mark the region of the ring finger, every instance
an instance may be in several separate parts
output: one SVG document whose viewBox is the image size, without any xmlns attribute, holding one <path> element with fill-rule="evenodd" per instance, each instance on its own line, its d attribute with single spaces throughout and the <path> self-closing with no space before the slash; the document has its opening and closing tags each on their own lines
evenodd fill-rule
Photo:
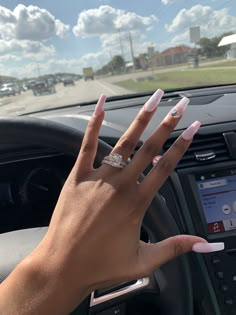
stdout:
<svg viewBox="0 0 236 315">
<path fill-rule="evenodd" d="M 183 132 L 169 149 L 162 157 L 145 178 L 142 183 L 142 190 L 145 195 L 149 193 L 150 195 L 154 195 L 155 192 L 159 190 L 159 189 L 176 166 L 179 160 L 180 160 L 191 143 L 194 136 L 197 132 L 200 127 L 201 123 L 198 121 L 196 121 L 191 125 Z"/>
<path fill-rule="evenodd" d="M 123 160 L 126 161 L 130 156 L 135 148 L 137 143 L 156 110 L 159 103 L 164 93 L 161 89 L 158 89 L 144 105 L 132 123 L 116 144 L 111 153 L 116 153 L 121 155 Z"/>
</svg>

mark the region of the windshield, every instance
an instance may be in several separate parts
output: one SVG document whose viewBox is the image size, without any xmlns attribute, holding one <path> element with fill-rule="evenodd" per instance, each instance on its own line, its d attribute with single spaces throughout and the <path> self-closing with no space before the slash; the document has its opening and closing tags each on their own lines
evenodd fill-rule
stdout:
<svg viewBox="0 0 236 315">
<path fill-rule="evenodd" d="M 94 101 L 103 93 L 109 96 L 116 96 L 153 91 L 160 87 L 164 90 L 213 85 L 235 83 L 236 53 L 236 1 L 204 0 L 145 0 L 127 1 L 120 0 L 56 1 L 19 1 L 14 0 L 0 6 L 0 115 L 14 115 L 51 108 Z"/>
</svg>

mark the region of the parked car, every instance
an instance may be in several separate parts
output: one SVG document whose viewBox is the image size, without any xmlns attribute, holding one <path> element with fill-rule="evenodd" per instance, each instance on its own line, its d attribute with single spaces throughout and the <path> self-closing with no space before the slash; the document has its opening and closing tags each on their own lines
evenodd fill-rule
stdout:
<svg viewBox="0 0 236 315">
<path fill-rule="evenodd" d="M 12 82 L 10 83 L 5 83 L 2 85 L 3 89 L 4 87 L 7 92 L 7 90 L 10 91 L 14 91 L 14 95 L 17 94 L 21 94 L 21 89 L 19 85 L 16 83 Z"/>
<path fill-rule="evenodd" d="M 34 85 L 32 87 L 33 94 L 36 96 L 44 94 L 51 94 L 56 93 L 56 90 L 54 84 L 50 84 L 49 82 L 45 81 L 36 81 Z"/>
<path fill-rule="evenodd" d="M 2 86 L 0 89 L 0 97 L 9 96 L 15 96 L 16 94 L 16 92 L 10 87 L 6 86 Z"/>
<path fill-rule="evenodd" d="M 70 85 L 74 86 L 75 85 L 74 80 L 70 77 L 66 77 L 68 78 L 64 78 L 63 81 L 63 85 L 66 86 Z"/>
</svg>

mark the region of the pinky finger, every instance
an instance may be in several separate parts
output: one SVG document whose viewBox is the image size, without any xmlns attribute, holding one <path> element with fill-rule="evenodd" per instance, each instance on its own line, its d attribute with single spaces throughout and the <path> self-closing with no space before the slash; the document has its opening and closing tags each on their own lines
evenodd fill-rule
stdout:
<svg viewBox="0 0 236 315">
<path fill-rule="evenodd" d="M 101 95 L 98 101 L 93 114 L 89 122 L 84 136 L 79 154 L 76 163 L 74 167 L 76 170 L 77 174 L 80 173 L 92 170 L 98 144 L 98 137 L 100 129 L 104 116 L 104 111 L 103 107 L 106 100 L 106 96 L 105 95 Z"/>
</svg>

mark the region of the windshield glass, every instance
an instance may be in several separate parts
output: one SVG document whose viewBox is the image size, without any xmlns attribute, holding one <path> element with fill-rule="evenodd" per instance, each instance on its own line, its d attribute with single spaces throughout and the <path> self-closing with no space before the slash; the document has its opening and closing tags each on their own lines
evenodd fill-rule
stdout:
<svg viewBox="0 0 236 315">
<path fill-rule="evenodd" d="M 116 96 L 153 91 L 158 88 L 169 89 L 236 83 L 236 1 L 204 0 L 165 0 L 127 1 L 119 0 L 55 1 L 14 1 L 5 2 L 0 8 L 0 115 L 15 115 L 50 108 L 95 101 L 102 92 L 108 96 Z"/>
</svg>

